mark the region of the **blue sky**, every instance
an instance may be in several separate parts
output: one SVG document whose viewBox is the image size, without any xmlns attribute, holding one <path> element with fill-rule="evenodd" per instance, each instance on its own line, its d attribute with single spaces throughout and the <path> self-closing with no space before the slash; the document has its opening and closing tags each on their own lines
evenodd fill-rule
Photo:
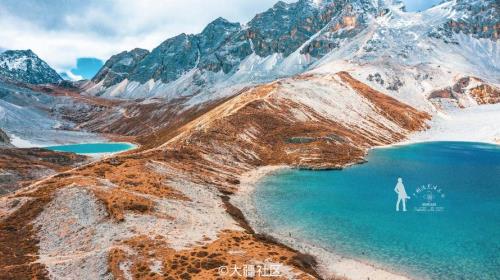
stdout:
<svg viewBox="0 0 500 280">
<path fill-rule="evenodd" d="M 102 66 L 103 65 L 103 61 L 99 59 L 95 58 L 78 58 L 77 60 L 76 67 L 71 69 L 72 74 L 77 75 L 75 76 L 80 76 L 85 79 L 89 79 L 93 77 Z"/>
<path fill-rule="evenodd" d="M 270 8 L 277 0 L 146 0 L 137 1 L 131 0 L 43 0 L 0 0 L 0 49 L 31 49 L 59 72 L 64 72 L 74 79 L 90 77 L 96 70 L 100 60 L 104 61 L 114 54 L 137 47 L 152 49 L 166 39 L 181 33 L 198 33 L 211 21 L 220 16 L 235 22 L 247 23 L 255 14 Z M 423 10 L 439 2 L 441 0 L 404 0 L 408 11 Z M 296 0 L 288 0 L 285 2 L 293 2 Z"/>
<path fill-rule="evenodd" d="M 407 11 L 411 12 L 422 11 L 442 2 L 442 0 L 404 0 L 404 1 Z"/>
</svg>

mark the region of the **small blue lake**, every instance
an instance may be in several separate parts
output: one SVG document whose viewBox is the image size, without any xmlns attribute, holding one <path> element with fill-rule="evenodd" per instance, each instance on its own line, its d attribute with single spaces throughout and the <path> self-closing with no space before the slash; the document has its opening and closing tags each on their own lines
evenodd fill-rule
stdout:
<svg viewBox="0 0 500 280">
<path fill-rule="evenodd" d="M 321 171 L 287 170 L 277 172 L 262 179 L 252 196 L 258 215 L 263 219 L 268 230 L 277 234 L 308 241 L 344 256 L 366 261 L 413 277 L 425 279 L 500 279 L 500 146 L 486 144 L 457 142 L 431 142 L 371 150 L 367 158 L 368 162 L 338 171 Z M 408 212 L 396 211 L 397 194 L 394 190 L 399 176 L 402 180 L 409 198 L 406 204 Z"/>
<path fill-rule="evenodd" d="M 109 142 L 105 143 L 93 143 L 75 144 L 44 147 L 47 149 L 55 151 L 66 152 L 71 152 L 79 154 L 93 154 L 110 153 L 114 153 L 121 152 L 132 149 L 136 147 L 135 145 L 129 143 L 117 142 Z"/>
</svg>

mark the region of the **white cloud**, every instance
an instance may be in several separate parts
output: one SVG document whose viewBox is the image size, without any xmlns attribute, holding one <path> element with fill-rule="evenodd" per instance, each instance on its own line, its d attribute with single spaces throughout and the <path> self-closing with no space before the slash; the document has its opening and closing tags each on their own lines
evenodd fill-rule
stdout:
<svg viewBox="0 0 500 280">
<path fill-rule="evenodd" d="M 119 0 L 101 1 L 97 0 L 87 1 L 68 0 L 64 1 L 49 0 L 45 1 L 29 0 L 23 1 L 5 0 L 0 7 L 0 41 L 5 49 L 31 49 L 58 71 L 64 72 L 74 67 L 78 57 L 94 57 L 104 60 L 121 51 L 139 47 L 151 50 L 166 39 L 181 33 L 198 33 L 211 21 L 220 16 L 232 21 L 246 23 L 257 13 L 270 8 L 277 0 L 238 0 L 146 0 L 136 1 Z"/>
<path fill-rule="evenodd" d="M 68 78 L 72 81 L 76 81 L 83 80 L 84 78 L 83 76 L 74 74 L 75 73 L 71 73 L 73 72 L 69 70 L 63 72 L 67 77 Z"/>
</svg>

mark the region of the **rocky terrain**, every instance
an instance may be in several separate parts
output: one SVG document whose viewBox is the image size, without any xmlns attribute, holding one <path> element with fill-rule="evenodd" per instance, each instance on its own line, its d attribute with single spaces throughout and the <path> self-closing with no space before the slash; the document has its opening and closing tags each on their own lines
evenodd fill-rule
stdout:
<svg viewBox="0 0 500 280">
<path fill-rule="evenodd" d="M 9 146 L 11 145 L 9 136 L 2 130 L 0 128 L 0 146 Z"/>
<path fill-rule="evenodd" d="M 187 106 L 233 95 L 244 87 L 270 81 L 282 77 L 291 76 L 332 63 L 336 65 L 334 71 L 357 69 L 358 74 L 363 74 L 362 80 L 371 83 L 386 82 L 376 88 L 387 94 L 415 96 L 430 93 L 419 84 L 433 83 L 452 86 L 458 79 L 468 77 L 479 77 L 487 83 L 499 84 L 498 29 L 499 24 L 498 4 L 495 0 L 481 1 L 447 1 L 440 5 L 420 13 L 406 13 L 400 1 L 371 1 L 361 0 L 339 1 L 324 0 L 320 1 L 301 0 L 294 3 L 279 2 L 268 10 L 257 15 L 246 24 L 233 23 L 221 18 L 214 20 L 201 33 L 192 35 L 184 34 L 168 39 L 151 51 L 136 49 L 113 56 L 93 79 L 83 87 L 88 94 L 116 98 L 134 99 L 160 97 L 168 100 L 183 97 Z M 381 76 L 375 82 L 367 80 L 377 74 Z"/>
<path fill-rule="evenodd" d="M 36 149 L 0 148 L 0 186 L 5 194 L 0 199 L 0 279 L 223 279 L 220 267 L 251 265 L 279 265 L 282 279 L 340 279 L 348 272 L 345 266 L 327 266 L 313 257 L 283 245 L 267 235 L 254 232 L 233 202 L 246 175 L 266 166 L 284 166 L 288 168 L 335 169 L 362 162 L 369 148 L 409 140 L 468 140 L 494 142 L 500 140 L 499 111 L 500 65 L 498 33 L 498 3 L 494 1 L 448 1 L 421 13 L 405 13 L 400 1 L 316 1 L 302 0 L 290 4 L 279 2 L 244 25 L 217 18 L 198 35 L 181 34 L 165 41 L 153 50 L 134 49 L 112 56 L 92 80 L 82 83 L 60 82 L 47 68 L 34 78 L 22 71 L 12 72 L 13 61 L 22 66 L 14 69 L 37 70 L 39 64 L 24 59 L 4 59 L 0 66 L 11 71 L 0 79 L 0 138 L 17 146 L 27 141 L 32 144 L 86 142 L 98 139 L 117 139 L 139 143 L 139 149 L 90 162 L 79 156 Z M 366 264 L 355 263 L 366 279 L 406 279 Z"/>
<path fill-rule="evenodd" d="M 64 116 L 54 114 L 54 109 L 63 106 L 74 108 L 74 104 L 78 104 L 78 99 L 69 98 L 67 93 L 72 91 L 56 85 L 51 85 L 46 87 L 39 84 L 58 83 L 62 80 L 57 73 L 35 54 L 30 50 L 25 51 L 6 51 L 0 55 L 0 195 L 8 194 L 31 183 L 35 180 L 67 170 L 90 160 L 86 157 L 73 154 L 56 152 L 38 148 L 25 148 L 38 145 L 59 143 L 57 141 L 82 141 L 101 138 L 85 131 L 80 132 L 75 130 L 76 124 L 65 120 Z M 56 93 L 45 90 L 50 87 L 57 88 Z"/>
<path fill-rule="evenodd" d="M 480 79 L 471 77 L 460 78 L 453 86 L 451 86 L 434 91 L 428 97 L 430 101 L 434 103 L 436 107 L 441 108 L 448 106 L 453 106 L 463 108 L 477 105 L 492 104 L 500 103 L 500 88 L 486 83 Z"/>
<path fill-rule="evenodd" d="M 220 277 L 218 267 L 236 264 L 280 263 L 283 273 L 302 279 L 318 277 L 313 259 L 267 238 L 253 233 L 239 210 L 231 205 L 229 196 L 237 190 L 240 175 L 259 166 L 283 164 L 303 168 L 338 168 L 351 163 L 362 162 L 367 149 L 372 146 L 391 143 L 404 139 L 410 132 L 423 129 L 429 116 L 380 93 L 352 78 L 347 72 L 330 75 L 304 75 L 282 80 L 248 89 L 199 116 L 193 117 L 160 140 L 150 139 L 155 147 L 106 159 L 41 180 L 15 193 L 2 198 L 3 218 L 0 223 L 1 261 L 2 274 L 9 278 L 49 277 L 59 279 L 76 279 L 84 276 L 96 279 L 115 277 L 124 279 L 133 278 L 207 279 Z"/>
<path fill-rule="evenodd" d="M 95 142 L 104 137 L 78 129 L 78 123 L 74 118 L 78 117 L 74 114 L 70 117 L 66 117 L 63 113 L 59 112 L 64 108 L 68 108 L 73 111 L 91 107 L 95 110 L 99 110 L 99 106 L 94 106 L 98 101 L 90 102 L 83 98 L 76 98 L 80 95 L 77 90 L 54 85 L 47 85 L 47 86 L 27 84 L 22 82 L 3 79 L 0 75 L 0 127 L 9 137 L 13 146 L 24 147 L 42 146 L 53 145 L 59 143 L 68 143 Z"/>
<path fill-rule="evenodd" d="M 34 180 L 55 174 L 69 169 L 88 161 L 87 157 L 68 153 L 61 153 L 38 148 L 28 148 L 22 149 L 9 147 L 0 147 L 0 195 L 8 194 L 29 184 Z"/>
<path fill-rule="evenodd" d="M 356 31 L 352 30 L 347 34 L 329 34 L 328 41 L 323 31 L 329 27 L 339 29 L 346 27 L 366 26 L 365 17 L 379 13 L 378 7 L 370 1 L 321 1 L 317 3 L 302 0 L 295 3 L 288 4 L 280 1 L 270 9 L 256 16 L 245 26 L 219 18 L 210 23 L 200 34 L 192 35 L 182 34 L 166 40 L 150 53 L 146 50 L 136 49 L 113 56 L 93 80 L 94 83 L 107 87 L 117 84 L 126 79 L 131 82 L 136 81 L 142 84 L 151 80 L 155 81 L 160 80 L 164 83 L 175 81 L 190 70 L 195 70 L 194 83 L 207 83 L 203 79 L 204 72 L 222 72 L 226 74 L 237 71 L 236 67 L 253 54 L 262 57 L 279 54 L 286 57 L 292 54 L 297 48 L 302 53 L 317 56 L 323 55 L 329 52 L 340 38 L 351 37 L 358 33 L 360 28 Z M 310 42 L 310 38 L 318 32 L 320 36 L 315 40 Z"/>
<path fill-rule="evenodd" d="M 8 50 L 0 54 L 0 76 L 14 81 L 18 81 L 31 84 L 38 84 L 57 83 L 62 81 L 62 79 L 46 62 L 42 60 L 34 53 L 30 50 Z"/>
<path fill-rule="evenodd" d="M 499 3 L 495 1 L 480 1 L 474 0 L 470 1 L 464 0 L 457 0 L 455 6 L 458 13 L 452 16 L 446 24 L 437 28 L 436 32 L 431 34 L 440 38 L 444 36 L 451 39 L 453 33 L 461 33 L 470 34 L 477 38 L 487 38 L 495 40 L 500 38 L 500 26 L 498 21 L 500 10 Z M 454 43 L 459 43 L 455 41 Z"/>
</svg>

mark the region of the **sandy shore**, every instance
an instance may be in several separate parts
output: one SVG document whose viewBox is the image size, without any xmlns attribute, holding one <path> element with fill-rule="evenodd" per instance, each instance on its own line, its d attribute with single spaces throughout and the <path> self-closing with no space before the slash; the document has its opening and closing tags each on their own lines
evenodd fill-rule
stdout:
<svg viewBox="0 0 500 280">
<path fill-rule="evenodd" d="M 348 279 L 358 280 L 364 280 L 368 279 L 375 280 L 408 280 L 412 278 L 391 272 L 386 269 L 358 260 L 343 257 L 333 252 L 320 247 L 311 243 L 306 240 L 302 240 L 274 233 L 272 231 L 258 215 L 251 195 L 262 178 L 271 173 L 290 168 L 282 165 L 280 166 L 267 166 L 255 169 L 243 174 L 240 178 L 240 187 L 237 194 L 231 198 L 231 202 L 236 206 L 242 210 L 250 225 L 256 232 L 270 234 L 284 244 L 305 253 L 313 255 L 318 260 L 318 272 L 326 279 L 333 277 L 344 277 Z"/>
</svg>

